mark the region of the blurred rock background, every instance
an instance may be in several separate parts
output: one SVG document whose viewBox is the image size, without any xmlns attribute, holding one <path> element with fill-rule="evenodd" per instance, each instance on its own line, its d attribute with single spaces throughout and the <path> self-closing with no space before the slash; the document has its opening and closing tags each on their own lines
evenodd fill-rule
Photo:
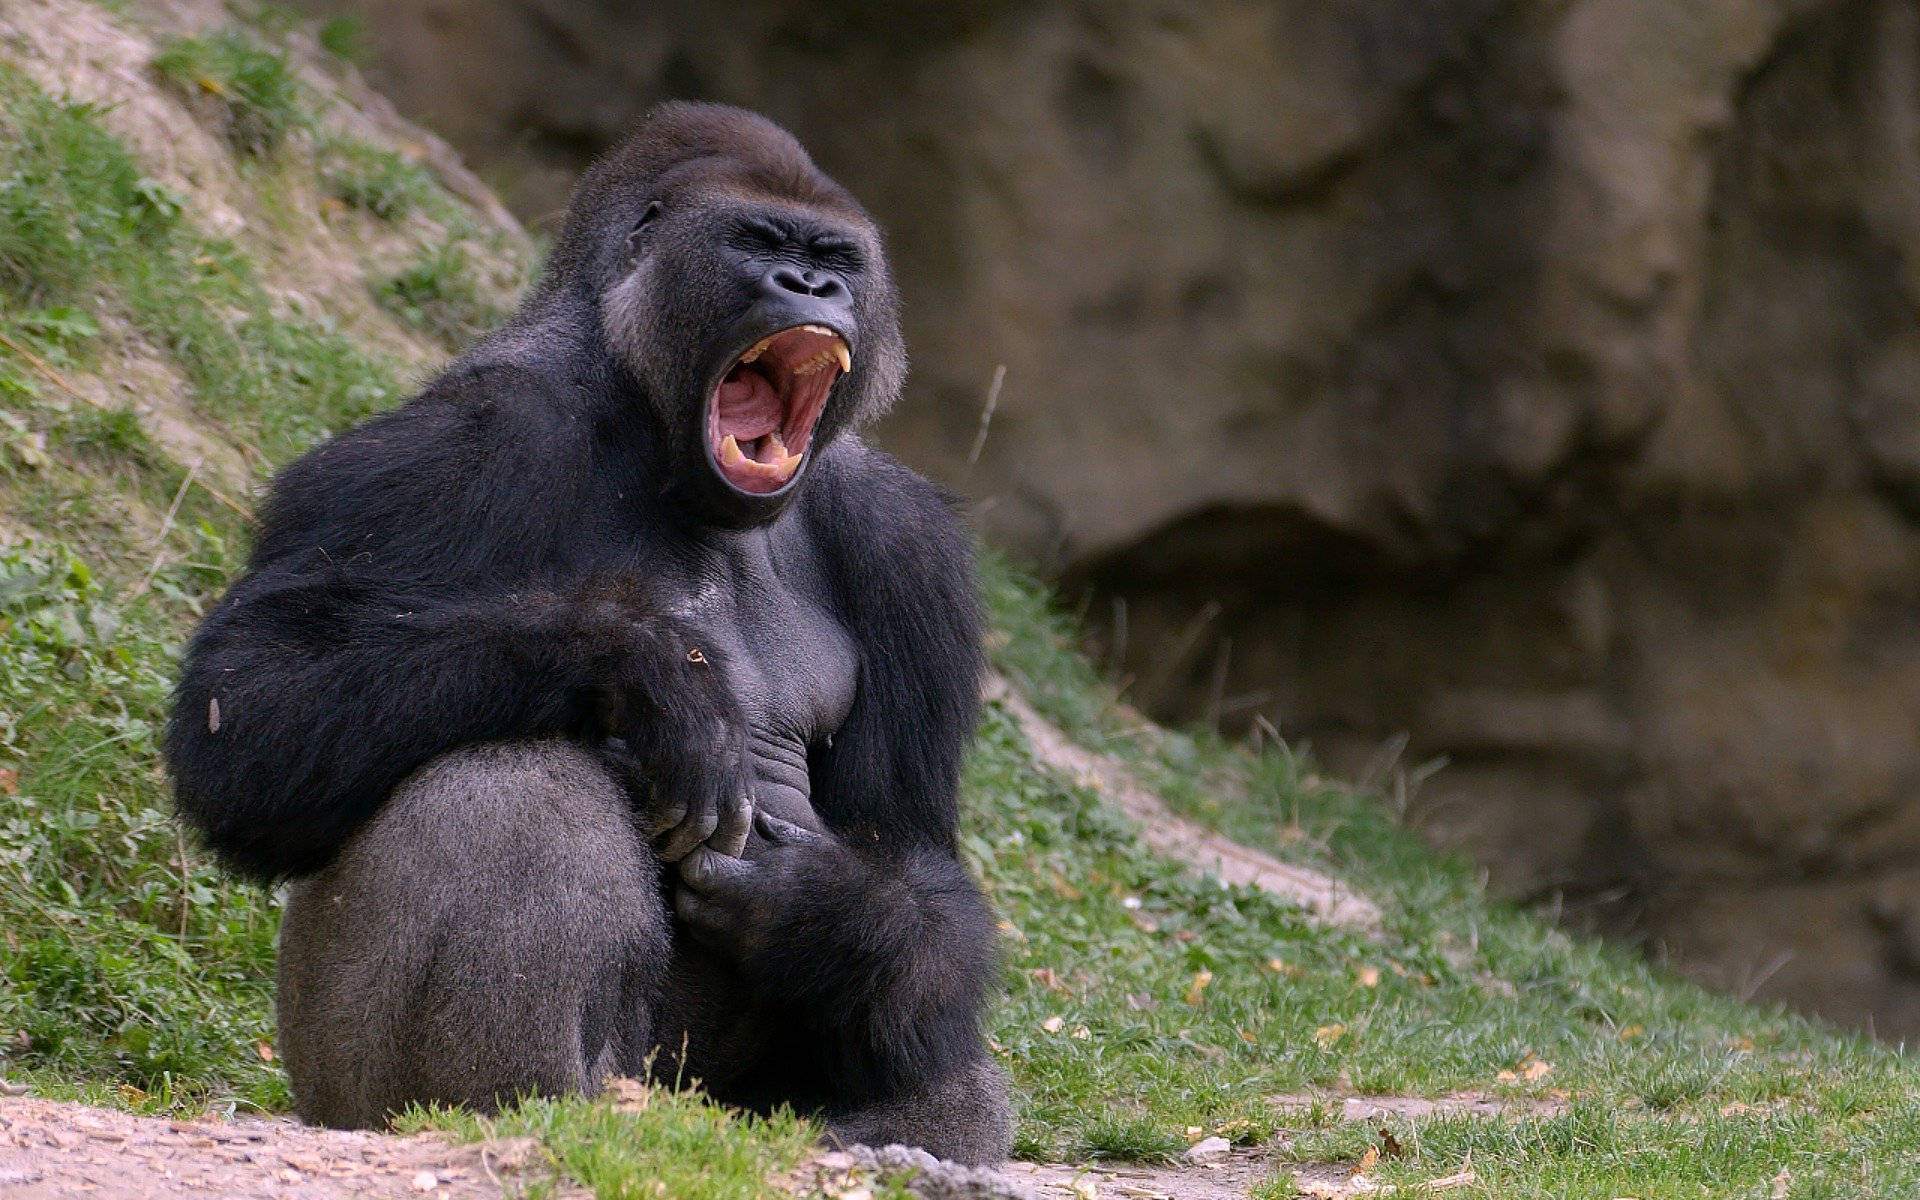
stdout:
<svg viewBox="0 0 1920 1200">
<path fill-rule="evenodd" d="M 987 534 L 1066 580 L 1138 702 L 1160 715 L 1244 729 L 1262 720 L 1352 771 L 1399 747 L 1405 767 L 1446 758 L 1411 801 L 1411 818 L 1484 861 L 1498 886 L 1634 938 L 1716 986 L 1786 1000 L 1887 1034 L 1920 1035 L 1920 7 L 1914 0 L 990 0 L 661 0 L 306 0 L 314 11 L 363 17 L 373 82 L 460 147 L 538 228 L 561 207 L 571 176 L 656 99 L 679 95 L 755 106 L 793 129 L 888 225 L 907 297 L 916 375 L 882 442 L 975 500 Z M 1006 371 L 984 451 L 969 463 L 991 379 Z"/>
</svg>

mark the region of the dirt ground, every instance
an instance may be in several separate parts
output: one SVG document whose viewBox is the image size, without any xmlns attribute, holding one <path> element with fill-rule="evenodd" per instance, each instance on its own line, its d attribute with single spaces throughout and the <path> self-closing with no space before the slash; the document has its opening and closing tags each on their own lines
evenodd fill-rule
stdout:
<svg viewBox="0 0 1920 1200">
<path fill-rule="evenodd" d="M 494 1200 L 533 1181 L 552 1178 L 552 1167 L 533 1138 L 455 1146 L 434 1135 L 403 1137 L 309 1128 L 289 1118 L 175 1121 L 25 1097 L 0 1099 L 0 1196 L 7 1200 L 69 1200 L 80 1196 L 129 1200 L 201 1200 L 212 1197 L 270 1200 L 341 1200 L 366 1198 L 431 1197 L 447 1200 Z"/>
</svg>

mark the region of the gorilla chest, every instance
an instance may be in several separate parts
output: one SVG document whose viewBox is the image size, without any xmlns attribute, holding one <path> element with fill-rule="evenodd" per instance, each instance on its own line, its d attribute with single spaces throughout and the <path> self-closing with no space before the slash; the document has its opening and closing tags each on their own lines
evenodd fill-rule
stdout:
<svg viewBox="0 0 1920 1200">
<path fill-rule="evenodd" d="M 727 665 L 728 679 L 747 720 L 748 746 L 757 780 L 757 804 L 773 814 L 809 827 L 819 827 L 809 793 L 809 755 L 826 744 L 844 720 L 852 704 L 857 676 L 857 654 L 853 641 L 806 578 L 781 574 L 767 554 L 747 554 L 722 564 L 692 585 L 684 597 L 683 617 L 717 649 Z"/>
</svg>

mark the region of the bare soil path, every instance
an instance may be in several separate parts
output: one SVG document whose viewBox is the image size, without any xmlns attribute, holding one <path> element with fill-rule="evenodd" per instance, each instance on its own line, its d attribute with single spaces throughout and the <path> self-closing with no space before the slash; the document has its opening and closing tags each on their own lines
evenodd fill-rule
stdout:
<svg viewBox="0 0 1920 1200">
<path fill-rule="evenodd" d="M 546 1157 L 533 1138 L 458 1146 L 432 1135 L 405 1137 L 309 1128 L 289 1118 L 174 1121 L 61 1102 L 24 1098 L 0 1098 L 0 1196 L 8 1200 L 69 1200 L 80 1197 L 120 1200 L 202 1200 L 211 1196 L 271 1200 L 348 1200 L 431 1197 L 446 1200 L 497 1200 L 553 1173 Z"/>
</svg>

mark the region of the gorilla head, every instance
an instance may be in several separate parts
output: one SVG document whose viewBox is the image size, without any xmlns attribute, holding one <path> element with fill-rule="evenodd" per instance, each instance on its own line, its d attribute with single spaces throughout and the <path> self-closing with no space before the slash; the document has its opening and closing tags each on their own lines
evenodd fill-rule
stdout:
<svg viewBox="0 0 1920 1200">
<path fill-rule="evenodd" d="M 552 260 L 546 288 L 580 286 L 596 305 L 608 350 L 641 391 L 663 434 L 669 485 L 688 492 L 707 514 L 731 524 L 760 524 L 780 514 L 798 491 L 812 462 L 839 433 L 884 411 L 896 399 L 906 370 L 895 293 L 875 223 L 845 191 L 821 173 L 792 135 L 758 115 L 716 105 L 673 103 L 657 109 L 633 136 L 601 158 L 580 182 Z"/>
</svg>

